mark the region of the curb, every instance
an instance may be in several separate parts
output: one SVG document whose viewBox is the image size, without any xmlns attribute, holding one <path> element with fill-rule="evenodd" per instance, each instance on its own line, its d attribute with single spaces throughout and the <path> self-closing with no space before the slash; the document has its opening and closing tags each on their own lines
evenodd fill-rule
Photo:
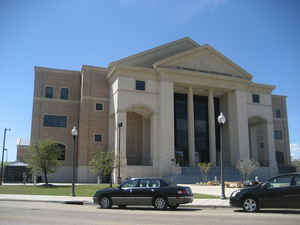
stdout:
<svg viewBox="0 0 300 225">
<path fill-rule="evenodd" d="M 75 201 L 77 200 L 72 201 L 54 200 L 38 200 L 20 199 L 15 199 L 1 198 L 0 201 L 11 201 L 32 202 L 36 202 L 53 203 L 69 204 L 76 205 L 94 205 L 94 203 L 86 201 Z M 183 204 L 179 207 L 189 208 L 187 207 L 196 208 L 196 207 L 203 208 L 231 208 L 231 206 L 217 205 L 185 205 Z"/>
</svg>

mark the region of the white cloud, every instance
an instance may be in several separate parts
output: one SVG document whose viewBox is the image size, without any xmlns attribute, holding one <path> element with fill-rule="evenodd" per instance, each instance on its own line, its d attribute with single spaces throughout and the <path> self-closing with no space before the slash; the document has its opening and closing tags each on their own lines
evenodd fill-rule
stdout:
<svg viewBox="0 0 300 225">
<path fill-rule="evenodd" d="M 300 158 L 300 145 L 297 143 L 294 143 L 290 144 L 291 157 L 294 159 L 296 159 Z"/>
</svg>

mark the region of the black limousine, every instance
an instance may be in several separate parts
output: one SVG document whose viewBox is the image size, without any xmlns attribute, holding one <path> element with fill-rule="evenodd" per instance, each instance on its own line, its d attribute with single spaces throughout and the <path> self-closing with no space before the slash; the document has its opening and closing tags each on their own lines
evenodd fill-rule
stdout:
<svg viewBox="0 0 300 225">
<path fill-rule="evenodd" d="M 193 200 L 193 193 L 189 187 L 178 186 L 172 185 L 160 178 L 132 178 L 119 186 L 115 188 L 108 188 L 100 190 L 96 192 L 93 198 L 95 204 L 99 204 L 101 208 L 110 208 L 114 205 L 124 208 L 128 205 L 153 205 L 157 209 L 166 209 L 168 206 L 172 209 L 176 209 L 180 204 L 191 203 Z"/>
<path fill-rule="evenodd" d="M 238 207 L 242 208 L 247 212 L 257 212 L 261 208 L 291 208 L 300 209 L 300 173 L 291 173 L 289 174 L 282 175 L 269 179 L 267 182 L 259 184 L 253 187 L 241 189 L 232 193 L 230 199 L 230 205 L 233 207 Z"/>
</svg>

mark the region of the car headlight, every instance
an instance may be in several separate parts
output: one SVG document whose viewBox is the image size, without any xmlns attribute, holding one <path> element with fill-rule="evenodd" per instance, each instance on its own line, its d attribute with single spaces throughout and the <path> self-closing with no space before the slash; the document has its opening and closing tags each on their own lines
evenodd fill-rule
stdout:
<svg viewBox="0 0 300 225">
<path fill-rule="evenodd" d="M 238 190 L 233 192 L 232 191 L 231 197 L 235 197 L 239 192 L 240 194 L 240 190 Z"/>
</svg>

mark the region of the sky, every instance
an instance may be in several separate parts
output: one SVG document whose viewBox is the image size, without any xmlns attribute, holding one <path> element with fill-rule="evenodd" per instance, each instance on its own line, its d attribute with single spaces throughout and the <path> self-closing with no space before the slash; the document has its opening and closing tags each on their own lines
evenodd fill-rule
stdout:
<svg viewBox="0 0 300 225">
<path fill-rule="evenodd" d="M 4 128 L 12 128 L 7 134 L 6 147 L 8 151 L 8 161 L 16 160 L 16 138 L 30 139 L 33 96 L 34 66 L 40 66 L 64 69 L 79 70 L 83 64 L 106 67 L 110 62 L 187 36 L 201 45 L 207 43 L 253 75 L 253 82 L 275 85 L 276 88 L 273 93 L 288 96 L 287 101 L 291 153 L 293 158 L 300 158 L 300 134 L 299 130 L 300 120 L 299 110 L 300 68 L 300 1 L 296 0 L 137 0 L 53 0 L 49 1 L 31 0 L 0 0 L 0 75 L 1 79 L 0 98 L 0 145 L 2 151 L 2 144 Z"/>
</svg>

